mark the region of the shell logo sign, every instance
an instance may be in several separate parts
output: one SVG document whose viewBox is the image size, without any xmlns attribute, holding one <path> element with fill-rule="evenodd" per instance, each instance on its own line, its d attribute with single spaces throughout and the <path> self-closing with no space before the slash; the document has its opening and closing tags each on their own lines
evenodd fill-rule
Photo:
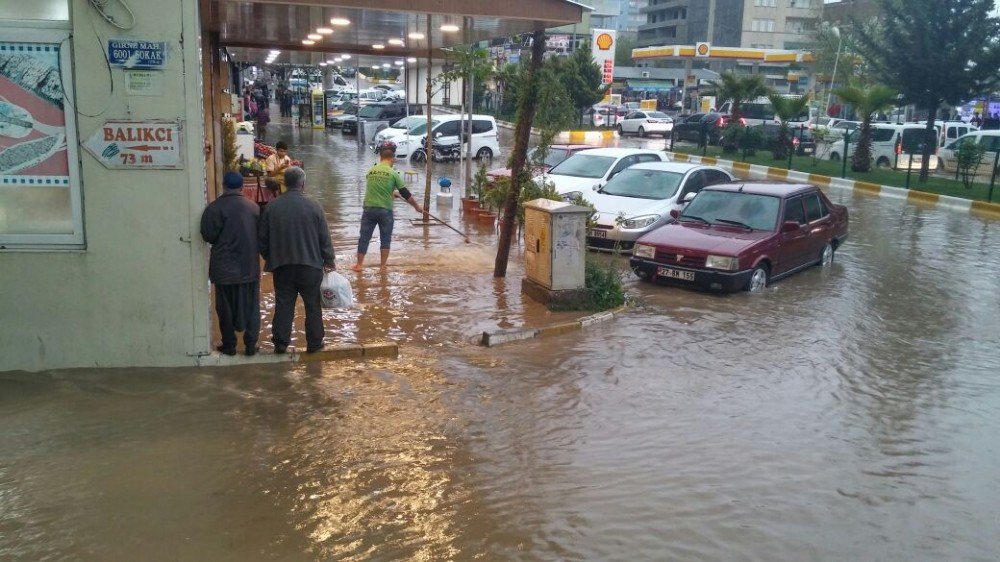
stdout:
<svg viewBox="0 0 1000 562">
<path fill-rule="evenodd" d="M 608 33 L 601 33 L 596 40 L 596 44 L 600 50 L 609 50 L 613 46 L 614 40 L 612 36 Z"/>
<path fill-rule="evenodd" d="M 704 42 L 700 42 L 696 44 L 695 55 L 697 57 L 710 57 L 711 47 L 710 43 Z"/>
</svg>

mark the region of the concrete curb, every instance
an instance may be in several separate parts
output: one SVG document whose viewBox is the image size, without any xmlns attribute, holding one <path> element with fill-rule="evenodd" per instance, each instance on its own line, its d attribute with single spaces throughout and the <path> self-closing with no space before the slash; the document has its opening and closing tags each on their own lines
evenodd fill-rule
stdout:
<svg viewBox="0 0 1000 562">
<path fill-rule="evenodd" d="M 524 329 L 484 331 L 479 339 L 482 346 L 487 347 L 495 347 L 503 344 L 530 339 L 555 336 L 573 332 L 600 323 L 610 321 L 627 310 L 627 306 L 617 308 L 584 317 L 578 320 L 553 324 L 545 327 L 534 329 Z"/>
<path fill-rule="evenodd" d="M 314 353 L 303 353 L 295 352 L 278 355 L 271 353 L 260 353 L 252 357 L 247 357 L 243 355 L 229 356 L 215 352 L 198 358 L 198 365 L 204 367 L 223 367 L 253 364 L 268 364 L 291 363 L 297 364 L 347 360 L 392 359 L 397 359 L 399 354 L 397 342 L 375 342 L 373 343 L 351 344 L 328 346 L 322 351 Z"/>
<path fill-rule="evenodd" d="M 823 187 L 830 187 L 855 191 L 868 195 L 902 200 L 911 204 L 948 209 L 978 216 L 984 218 L 1000 220 L 1000 203 L 990 203 L 884 185 L 860 181 L 837 178 L 797 171 L 720 159 L 667 151 L 668 156 L 675 161 L 714 165 L 731 171 L 744 173 L 757 178 L 777 180 L 786 180 L 811 184 Z"/>
</svg>

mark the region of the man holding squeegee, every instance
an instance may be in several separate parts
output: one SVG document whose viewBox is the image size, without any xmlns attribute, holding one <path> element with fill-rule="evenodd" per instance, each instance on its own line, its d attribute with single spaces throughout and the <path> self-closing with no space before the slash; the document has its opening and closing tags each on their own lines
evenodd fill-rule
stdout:
<svg viewBox="0 0 1000 562">
<path fill-rule="evenodd" d="M 395 191 L 419 213 L 423 214 L 423 208 L 406 188 L 403 178 L 394 168 L 396 145 L 386 141 L 379 150 L 380 161 L 366 173 L 366 192 L 364 198 L 357 257 L 357 263 L 352 267 L 353 271 L 360 272 L 375 228 L 378 227 L 380 237 L 381 271 L 385 271 L 389 255 L 394 220 L 393 213 L 393 198 Z"/>
</svg>

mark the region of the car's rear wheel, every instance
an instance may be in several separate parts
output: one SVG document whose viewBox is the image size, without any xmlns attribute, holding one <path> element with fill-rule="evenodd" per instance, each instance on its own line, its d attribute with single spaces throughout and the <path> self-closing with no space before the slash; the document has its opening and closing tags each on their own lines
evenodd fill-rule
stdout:
<svg viewBox="0 0 1000 562">
<path fill-rule="evenodd" d="M 767 267 L 764 264 L 756 266 L 753 270 L 745 288 L 746 291 L 752 293 L 757 293 L 763 291 L 767 285 L 769 275 Z"/>
<path fill-rule="evenodd" d="M 625 134 L 624 131 L 623 127 L 620 123 L 617 127 L 617 129 L 619 136 L 624 137 Z"/>
<path fill-rule="evenodd" d="M 493 156 L 492 150 L 486 147 L 482 147 L 476 154 L 476 158 L 480 160 L 491 160 Z"/>
<path fill-rule="evenodd" d="M 830 160 L 835 162 L 840 161 L 840 157 L 839 153 L 833 151 L 830 155 Z"/>
<path fill-rule="evenodd" d="M 638 132 L 638 136 L 641 137 L 645 137 L 646 135 L 645 131 L 643 127 L 639 127 Z"/>
<path fill-rule="evenodd" d="M 891 164 L 889 160 L 884 157 L 882 157 L 877 160 L 876 165 L 879 168 L 885 169 L 889 168 Z"/>
<path fill-rule="evenodd" d="M 824 247 L 822 251 L 821 255 L 819 259 L 819 265 L 822 267 L 828 267 L 833 263 L 835 255 L 835 249 L 832 243 L 828 242 Z"/>
<path fill-rule="evenodd" d="M 417 163 L 421 163 L 426 161 L 426 153 L 422 150 L 417 150 L 413 152 L 410 158 L 411 162 Z"/>
</svg>

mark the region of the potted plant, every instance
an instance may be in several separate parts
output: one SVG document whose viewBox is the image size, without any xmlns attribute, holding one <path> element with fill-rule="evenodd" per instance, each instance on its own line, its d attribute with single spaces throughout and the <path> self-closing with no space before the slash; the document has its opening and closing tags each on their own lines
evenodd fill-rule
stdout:
<svg viewBox="0 0 1000 562">
<path fill-rule="evenodd" d="M 474 177 L 472 182 L 469 188 L 469 192 L 467 196 L 462 198 L 462 206 L 464 212 L 471 212 L 478 208 L 483 198 L 485 189 L 490 182 L 487 174 L 485 165 L 481 165 Z"/>
</svg>

